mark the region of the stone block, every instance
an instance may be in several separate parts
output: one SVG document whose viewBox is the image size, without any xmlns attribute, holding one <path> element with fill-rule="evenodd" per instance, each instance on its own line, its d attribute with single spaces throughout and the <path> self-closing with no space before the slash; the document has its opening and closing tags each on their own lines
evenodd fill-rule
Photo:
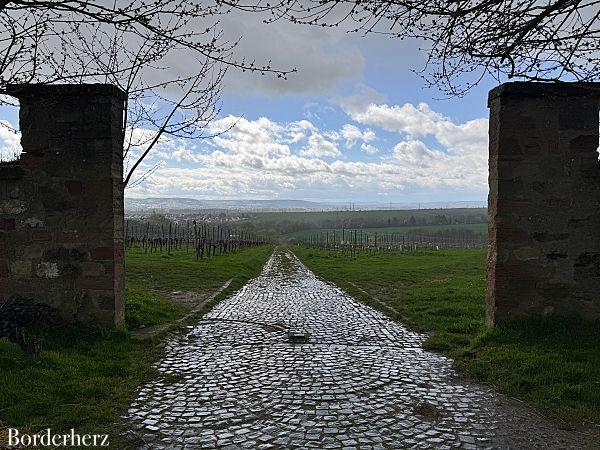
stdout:
<svg viewBox="0 0 600 450">
<path fill-rule="evenodd" d="M 39 242 L 48 242 L 52 241 L 52 236 L 51 232 L 44 230 L 36 230 L 31 233 L 31 237 L 32 241 Z"/>
<path fill-rule="evenodd" d="M 64 184 L 70 195 L 80 195 L 83 191 L 83 185 L 81 181 L 79 180 L 68 180 L 64 182 Z"/>
<path fill-rule="evenodd" d="M 0 218 L 0 231 L 10 231 L 15 230 L 16 226 L 16 222 L 14 218 Z"/>
<path fill-rule="evenodd" d="M 46 224 L 44 219 L 36 217 L 30 217 L 23 220 L 23 225 L 29 228 L 44 228 Z"/>
<path fill-rule="evenodd" d="M 58 266 L 58 262 L 40 262 L 36 268 L 36 275 L 40 278 L 57 278 L 61 275 Z"/>
<path fill-rule="evenodd" d="M 577 153 L 582 153 L 586 152 L 591 154 L 593 156 L 598 146 L 599 137 L 598 134 L 593 134 L 589 135 L 581 135 L 575 138 L 570 141 L 569 148 L 572 152 Z M 597 160 L 597 153 L 596 158 Z"/>
<path fill-rule="evenodd" d="M 114 248 L 108 247 L 97 247 L 90 250 L 90 256 L 92 260 L 100 261 L 105 260 L 110 260 L 114 258 Z"/>
<path fill-rule="evenodd" d="M 82 236 L 79 232 L 75 231 L 61 231 L 56 233 L 55 242 L 61 244 L 69 244 L 80 243 L 85 242 Z"/>
<path fill-rule="evenodd" d="M 0 200 L 0 215 L 15 215 L 20 214 L 26 210 L 24 203 L 19 199 L 9 198 L 4 200 Z"/>
<path fill-rule="evenodd" d="M 83 279 L 83 278 L 78 281 L 78 286 L 82 289 L 96 291 L 108 291 L 112 292 L 114 288 L 114 278 L 107 278 Z M 114 293 L 113 298 L 114 300 Z"/>
<path fill-rule="evenodd" d="M 83 278 L 91 278 L 98 277 L 102 276 L 106 274 L 106 270 L 104 264 L 96 262 L 83 262 L 81 265 L 81 274 Z"/>
<path fill-rule="evenodd" d="M 522 261 L 536 260 L 540 259 L 541 255 L 540 249 L 531 247 L 520 247 L 513 252 L 517 260 Z"/>
<path fill-rule="evenodd" d="M 24 258 L 29 259 L 38 259 L 42 257 L 44 251 L 42 246 L 38 244 L 32 244 L 23 246 L 18 250 L 18 254 Z"/>
<path fill-rule="evenodd" d="M 14 260 L 10 262 L 10 273 L 11 277 L 18 278 L 31 278 L 32 274 L 32 264 L 31 260 Z"/>
<path fill-rule="evenodd" d="M 14 293 L 12 285 L 9 279 L 4 278 L 0 278 L 0 303 L 2 303 L 8 300 Z"/>
</svg>

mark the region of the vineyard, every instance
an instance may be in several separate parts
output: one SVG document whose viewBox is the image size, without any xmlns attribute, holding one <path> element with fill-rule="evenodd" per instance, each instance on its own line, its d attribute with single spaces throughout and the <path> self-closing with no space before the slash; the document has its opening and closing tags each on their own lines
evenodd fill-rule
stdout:
<svg viewBox="0 0 600 450">
<path fill-rule="evenodd" d="M 270 243 L 270 239 L 263 234 L 195 221 L 159 223 L 146 222 L 135 220 L 127 220 L 125 228 L 125 248 L 130 249 L 134 247 L 143 249 L 145 253 L 164 252 L 170 254 L 175 249 L 181 249 L 192 250 L 197 260 L 209 257 Z"/>
<path fill-rule="evenodd" d="M 414 251 L 422 249 L 475 248 L 486 248 L 488 243 L 487 236 L 470 232 L 448 234 L 440 233 L 426 234 L 382 233 L 368 233 L 361 230 L 342 230 L 320 231 L 304 237 L 299 244 L 312 248 L 335 250 L 353 256 L 360 252 L 405 251 Z"/>
<path fill-rule="evenodd" d="M 440 234 L 451 236 L 461 235 L 466 233 L 470 233 L 474 235 L 487 235 L 488 223 L 478 223 L 474 224 L 429 225 L 405 226 L 376 227 L 372 228 L 366 227 L 361 227 L 343 226 L 330 228 L 322 227 L 318 227 L 284 234 L 291 240 L 305 241 L 311 236 L 319 233 L 328 231 L 332 233 L 335 231 L 339 233 L 342 228 L 346 230 L 358 230 L 369 235 L 396 234 L 410 235 L 413 234 L 421 234 L 425 235 Z"/>
</svg>

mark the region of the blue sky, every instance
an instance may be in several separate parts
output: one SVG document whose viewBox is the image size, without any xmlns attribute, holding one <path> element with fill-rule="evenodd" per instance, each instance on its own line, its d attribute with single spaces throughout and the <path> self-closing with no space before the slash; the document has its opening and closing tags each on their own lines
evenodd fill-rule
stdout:
<svg viewBox="0 0 600 450">
<path fill-rule="evenodd" d="M 288 23 L 262 24 L 259 17 L 240 14 L 225 18 L 223 25 L 227 38 L 242 38 L 236 50 L 238 55 L 250 55 L 259 63 L 271 60 L 274 67 L 298 69 L 287 81 L 230 70 L 225 78 L 221 114 L 209 127 L 210 132 L 225 132 L 215 139 L 192 141 L 165 138 L 144 165 L 143 170 L 161 164 L 151 177 L 125 192 L 129 197 L 176 196 L 212 199 L 225 198 L 293 199 L 366 202 L 485 201 L 487 194 L 487 92 L 494 84 L 485 81 L 462 98 L 444 98 L 442 93 L 426 86 L 426 82 L 412 70 L 422 69 L 425 59 L 418 42 L 376 37 L 361 37 L 339 29 L 327 30 L 292 25 Z M 0 130 L 0 151 L 7 152 L 15 145 L 15 136 Z M 16 114 L 5 109 L 1 111 L 3 118 L 16 125 Z"/>
</svg>

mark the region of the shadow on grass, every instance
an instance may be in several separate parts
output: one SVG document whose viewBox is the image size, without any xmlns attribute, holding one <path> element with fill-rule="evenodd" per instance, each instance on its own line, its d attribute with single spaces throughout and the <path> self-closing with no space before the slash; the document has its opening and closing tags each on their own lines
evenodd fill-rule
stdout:
<svg viewBox="0 0 600 450">
<path fill-rule="evenodd" d="M 558 320 L 518 320 L 480 331 L 466 347 L 456 352 L 458 366 L 464 368 L 475 378 L 493 385 L 506 394 L 534 404 L 543 413 L 572 424 L 600 424 L 600 325 L 596 322 L 588 322 L 577 319 L 562 319 Z"/>
<path fill-rule="evenodd" d="M 51 427 L 57 431 L 73 428 L 79 431 L 92 431 L 98 433 L 112 433 L 116 411 L 122 411 L 127 404 L 131 394 L 140 381 L 157 374 L 150 364 L 162 355 L 157 341 L 143 342 L 131 339 L 128 331 L 72 325 L 55 329 L 45 342 L 41 351 L 35 355 L 24 354 L 19 347 L 6 341 L 0 341 L 0 400 L 2 421 L 7 425 L 23 427 L 33 430 Z"/>
</svg>

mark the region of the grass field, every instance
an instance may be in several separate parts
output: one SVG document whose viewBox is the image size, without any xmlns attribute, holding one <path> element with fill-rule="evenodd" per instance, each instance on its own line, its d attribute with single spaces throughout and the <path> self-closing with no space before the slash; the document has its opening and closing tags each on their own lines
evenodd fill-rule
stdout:
<svg viewBox="0 0 600 450">
<path fill-rule="evenodd" d="M 146 379 L 157 375 L 150 365 L 162 355 L 161 335 L 144 339 L 135 338 L 130 330 L 142 326 L 168 323 L 187 312 L 186 307 L 173 305 L 166 295 L 173 290 L 198 290 L 213 291 L 227 280 L 233 278 L 230 288 L 219 296 L 216 301 L 257 275 L 272 252 L 272 248 L 264 246 L 196 262 L 192 253 L 177 251 L 171 256 L 164 254 L 143 255 L 138 249 L 126 253 L 127 288 L 126 307 L 126 318 L 128 329 L 120 330 L 74 326 L 62 327 L 54 332 L 39 354 L 31 356 L 23 353 L 18 346 L 4 341 L 0 342 L 0 425 L 14 426 L 32 431 L 50 427 L 55 431 L 65 431 L 73 427 L 82 432 L 111 433 L 112 448 L 120 448 L 114 422 L 129 403 L 137 386 Z"/>
<path fill-rule="evenodd" d="M 318 275 L 337 284 L 354 296 L 413 328 L 430 334 L 425 347 L 454 356 L 457 366 L 479 380 L 493 385 L 502 392 L 528 402 L 541 412 L 570 425 L 588 427 L 600 423 L 600 330 L 596 323 L 588 323 L 577 320 L 564 320 L 557 322 L 530 321 L 510 324 L 489 329 L 484 326 L 485 264 L 485 249 L 461 249 L 399 253 L 362 254 L 354 259 L 327 251 L 292 247 L 297 256 Z"/>
<path fill-rule="evenodd" d="M 487 235 L 487 223 L 479 223 L 477 224 L 464 224 L 442 225 L 412 226 L 385 227 L 377 228 L 366 228 L 358 230 L 369 235 L 374 235 L 376 232 L 378 235 L 391 234 L 395 234 L 406 235 L 410 232 L 427 234 L 445 230 L 458 230 L 467 229 L 479 234 Z M 315 234 L 335 231 L 337 235 L 341 233 L 341 229 L 328 229 L 314 228 L 316 229 L 303 230 L 286 234 L 283 236 L 290 238 L 301 240 Z"/>
</svg>

